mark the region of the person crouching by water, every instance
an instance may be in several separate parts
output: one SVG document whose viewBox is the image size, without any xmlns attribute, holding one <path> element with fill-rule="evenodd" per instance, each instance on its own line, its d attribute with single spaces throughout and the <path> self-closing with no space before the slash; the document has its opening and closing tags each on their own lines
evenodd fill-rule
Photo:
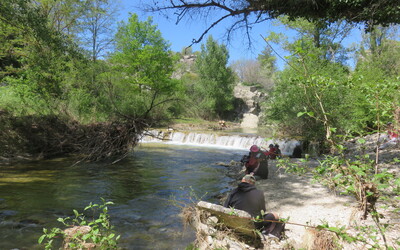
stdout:
<svg viewBox="0 0 400 250">
<path fill-rule="evenodd" d="M 265 157 L 263 153 L 257 145 L 252 145 L 250 149 L 250 152 L 248 158 L 244 161 L 244 165 L 246 169 L 245 173 L 258 176 L 260 178 L 267 179 L 268 177 L 268 162 Z"/>
<path fill-rule="evenodd" d="M 229 195 L 224 204 L 224 207 L 237 209 L 245 211 L 249 213 L 252 217 L 257 219 L 254 222 L 256 229 L 260 230 L 263 234 L 281 239 L 285 227 L 285 223 L 279 223 L 279 216 L 274 213 L 268 213 L 264 214 L 266 208 L 264 194 L 262 191 L 257 189 L 255 185 L 256 181 L 255 177 L 252 175 L 245 175 L 242 179 L 237 188 L 234 189 Z"/>
</svg>

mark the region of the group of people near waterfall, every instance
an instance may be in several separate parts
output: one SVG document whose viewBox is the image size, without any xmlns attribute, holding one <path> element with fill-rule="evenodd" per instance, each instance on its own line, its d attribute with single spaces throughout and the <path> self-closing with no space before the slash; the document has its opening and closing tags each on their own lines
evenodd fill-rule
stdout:
<svg viewBox="0 0 400 250">
<path fill-rule="evenodd" d="M 264 151 L 259 147 L 257 145 L 253 145 L 250 147 L 250 151 L 248 155 L 243 156 L 241 161 L 246 168 L 246 174 L 250 174 L 253 175 L 258 176 L 263 179 L 268 179 L 268 159 L 274 159 L 281 158 L 282 154 L 278 144 L 269 144 L 269 151 Z"/>
<path fill-rule="evenodd" d="M 254 220 L 254 226 L 265 235 L 281 239 L 283 233 L 285 228 L 285 223 L 279 220 L 279 216 L 275 213 L 266 213 L 266 205 L 263 191 L 257 189 L 255 185 L 258 179 L 268 179 L 268 161 L 282 157 L 282 154 L 277 144 L 270 144 L 268 150 L 263 150 L 256 145 L 251 145 L 249 154 L 244 156 L 241 161 L 245 169 L 245 175 L 241 180 L 237 187 L 233 190 L 231 192 L 225 201 L 224 206 L 228 208 L 233 208 L 246 211 L 251 215 Z M 382 135 L 379 139 L 380 144 L 378 149 L 384 149 L 393 145 L 398 145 L 400 142 L 400 129 L 396 129 L 391 122 L 386 125 L 386 133 Z M 296 145 L 290 158 L 302 158 L 302 152 L 301 145 Z"/>
<path fill-rule="evenodd" d="M 269 151 L 264 151 L 256 145 L 251 145 L 249 154 L 244 156 L 241 161 L 245 167 L 245 175 L 241 180 L 237 187 L 229 195 L 225 201 L 224 206 L 241 210 L 248 212 L 255 219 L 254 222 L 255 227 L 262 232 L 262 235 L 264 235 L 281 239 L 285 226 L 285 224 L 279 220 L 279 216 L 275 213 L 267 213 L 264 195 L 263 191 L 257 189 L 255 185 L 257 179 L 268 179 L 268 159 L 275 159 L 283 157 L 278 144 L 269 144 Z"/>
</svg>

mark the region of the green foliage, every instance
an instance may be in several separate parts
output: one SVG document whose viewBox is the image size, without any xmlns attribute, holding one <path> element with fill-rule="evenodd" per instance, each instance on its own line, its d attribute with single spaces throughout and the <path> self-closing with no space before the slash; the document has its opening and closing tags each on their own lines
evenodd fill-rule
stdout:
<svg viewBox="0 0 400 250">
<path fill-rule="evenodd" d="M 299 34 L 296 40 L 289 42 L 282 36 L 278 34 L 272 34 L 267 40 L 271 42 L 278 42 L 291 54 L 287 59 L 288 67 L 277 76 L 275 86 L 268 101 L 264 106 L 267 121 L 275 121 L 283 131 L 289 131 L 292 135 L 315 141 L 328 142 L 331 149 L 335 142 L 348 135 L 363 134 L 376 130 L 385 122 L 393 121 L 394 111 L 400 104 L 399 78 L 395 78 L 398 69 L 396 61 L 397 55 L 395 49 L 398 43 L 384 37 L 385 32 L 381 32 L 379 42 L 375 42 L 375 53 L 367 53 L 366 49 L 362 51 L 355 72 L 350 74 L 349 70 L 342 64 L 346 59 L 345 51 L 341 46 L 339 41 L 344 38 L 350 27 L 344 23 L 331 24 L 324 22 L 317 22 L 311 23 L 302 19 L 294 21 L 282 18 L 281 22 L 296 30 Z M 384 52 L 392 50 L 392 54 Z"/>
<path fill-rule="evenodd" d="M 307 139 L 314 140 L 332 140 L 331 129 L 337 127 L 336 120 L 331 116 L 342 117 L 348 113 L 347 109 L 338 109 L 344 96 L 346 86 L 341 83 L 346 79 L 347 69 L 339 63 L 332 61 L 332 59 L 342 52 L 338 49 L 328 52 L 326 48 L 334 46 L 334 41 L 327 38 L 332 36 L 326 24 L 322 23 L 309 23 L 302 19 L 292 23 L 282 18 L 282 22 L 299 31 L 299 37 L 293 42 L 289 42 L 277 34 L 274 34 L 267 40 L 281 43 L 283 47 L 289 51 L 291 55 L 288 59 L 288 66 L 282 73 L 277 75 L 275 86 L 268 103 L 264 104 L 267 114 L 266 119 L 276 121 L 286 131 L 291 131 L 293 135 L 301 135 Z M 297 114 L 310 114 L 307 116 L 301 116 Z"/>
<path fill-rule="evenodd" d="M 265 47 L 263 51 L 258 55 L 257 60 L 259 61 L 265 72 L 264 73 L 265 76 L 272 76 L 272 75 L 276 70 L 276 61 L 277 59 L 275 55 L 274 57 L 271 47 L 267 46 L 269 47 Z"/>
<path fill-rule="evenodd" d="M 167 115 L 167 111 L 173 101 L 177 101 L 180 90 L 180 81 L 170 79 L 172 73 L 174 68 L 174 59 L 171 54 L 169 49 L 169 45 L 162 37 L 160 32 L 152 22 L 151 18 L 143 22 L 139 21 L 137 15 L 132 14 L 127 23 L 122 22 L 116 35 L 116 50 L 111 56 L 110 60 L 113 66 L 112 72 L 108 73 L 104 75 L 105 82 L 113 83 L 109 91 L 110 91 L 114 109 L 118 110 L 118 113 L 135 117 L 143 117 L 158 120 Z"/>
<path fill-rule="evenodd" d="M 370 159 L 368 154 L 363 153 L 354 157 L 356 159 L 349 159 L 340 154 L 335 156 L 325 156 L 325 159 L 320 161 L 320 165 L 313 169 L 306 169 L 301 167 L 301 164 L 292 163 L 287 159 L 278 159 L 277 166 L 284 169 L 287 172 L 301 175 L 310 171 L 317 182 L 327 186 L 332 190 L 355 197 L 358 202 L 358 207 L 362 212 L 362 216 L 364 219 L 370 214 L 375 224 L 373 225 L 356 225 L 350 234 L 344 226 L 330 226 L 326 223 L 317 226 L 317 229 L 326 230 L 333 232 L 341 239 L 349 243 L 361 243 L 372 249 L 378 249 L 382 248 L 382 239 L 386 249 L 396 249 L 395 244 L 399 245 L 399 243 L 387 242 L 385 236 L 387 231 L 391 225 L 380 221 L 382 215 L 377 212 L 376 205 L 378 199 L 385 202 L 391 208 L 393 213 L 398 212 L 398 201 L 397 197 L 400 193 L 400 183 L 399 178 L 385 170 L 376 173 L 374 161 Z M 361 139 L 357 141 L 362 149 L 365 140 Z M 338 145 L 340 152 L 346 149 L 342 146 Z"/>
<path fill-rule="evenodd" d="M 341 239 L 349 243 L 360 243 L 360 242 L 369 247 L 369 249 L 381 249 L 379 238 L 380 232 L 376 227 L 372 226 L 358 226 L 354 229 L 356 229 L 356 234 L 354 235 L 346 231 L 346 229 L 344 226 L 340 227 L 329 226 L 328 222 L 323 224 L 316 227 L 320 230 L 327 230 L 334 233 Z M 387 250 L 392 248 L 389 248 L 386 246 Z"/>
<path fill-rule="evenodd" d="M 64 240 L 63 244 L 70 249 L 82 249 L 98 247 L 101 249 L 117 249 L 117 242 L 121 236 L 115 234 L 113 226 L 110 223 L 110 219 L 108 213 L 108 205 L 113 205 L 113 202 L 107 202 L 102 198 L 103 204 L 94 204 L 90 203 L 83 211 L 90 211 L 94 214 L 92 220 L 87 220 L 84 214 L 74 210 L 74 217 L 58 218 L 57 221 L 61 222 L 66 228 L 81 226 L 85 226 L 90 227 L 88 231 L 83 232 L 78 230 L 72 235 L 67 235 L 65 231 L 59 228 L 53 228 L 49 230 L 45 228 L 43 230 L 44 234 L 38 239 L 38 244 L 44 244 L 45 249 L 52 249 L 56 239 L 62 238 Z M 98 212 L 98 218 L 94 217 Z"/>
<path fill-rule="evenodd" d="M 307 173 L 308 171 L 307 167 L 302 166 L 299 164 L 295 163 L 291 163 L 289 158 L 279 158 L 281 159 L 277 159 L 277 164 L 275 165 L 279 168 L 277 169 L 284 169 L 285 171 L 285 173 L 294 173 L 299 175 L 303 175 Z M 307 159 L 301 159 L 304 163 L 307 162 Z"/>
<path fill-rule="evenodd" d="M 347 159 L 341 155 L 337 156 L 326 156 L 326 158 L 320 162 L 321 164 L 313 171 L 315 180 L 327 186 L 331 189 L 338 191 L 342 193 L 351 195 L 355 197 L 359 204 L 359 208 L 363 211 L 363 217 L 366 218 L 369 212 L 374 216 L 380 217 L 379 216 L 376 211 L 375 205 L 378 199 L 386 200 L 394 205 L 397 202 L 387 198 L 388 193 L 393 192 L 398 195 L 399 183 L 394 174 L 384 170 L 377 172 L 374 161 L 370 159 L 368 154 L 363 154 L 356 156 L 356 159 Z M 378 218 L 376 224 L 379 222 Z M 359 143 L 363 143 L 361 140 Z"/>
<path fill-rule="evenodd" d="M 194 96 L 189 96 L 193 101 L 193 103 L 200 112 L 201 118 L 211 119 L 219 117 L 222 118 L 228 117 L 229 112 L 233 110 L 233 93 L 234 75 L 231 69 L 227 67 L 228 57 L 229 57 L 227 49 L 224 45 L 220 45 L 210 36 L 207 41 L 206 44 L 201 46 L 201 51 L 196 60 L 196 70 L 199 76 L 199 80 L 193 87 Z"/>
<path fill-rule="evenodd" d="M 358 53 L 358 59 L 356 67 L 356 72 L 362 73 L 369 78 L 372 78 L 376 80 L 390 78 L 398 76 L 400 72 L 400 66 L 397 59 L 400 55 L 399 49 L 400 47 L 400 43 L 396 37 L 398 34 L 398 27 L 388 27 L 374 26 L 372 30 L 368 33 L 363 34 L 363 36 Z"/>
<path fill-rule="evenodd" d="M 105 48 L 102 43 L 106 43 L 99 34 L 112 25 L 98 26 L 100 18 L 112 20 L 111 9 L 103 8 L 110 2 L 106 0 L 93 0 L 85 2 L 73 0 L 61 1 L 40 0 L 40 4 L 30 4 L 25 1 L 12 0 L 21 8 L 10 11 L 15 14 L 20 22 L 0 22 L 3 28 L 0 34 L 0 80 L 2 78 L 1 93 L 8 97 L 0 102 L 0 108 L 9 110 L 19 115 L 30 114 L 66 114 L 82 122 L 104 121 L 128 116 L 149 119 L 149 123 L 167 118 L 180 112 L 179 105 L 172 104 L 179 99 L 182 87 L 179 81 L 171 80 L 175 59 L 171 54 L 168 43 L 162 38 L 160 33 L 152 23 L 150 18 L 147 22 L 140 22 L 136 15 L 132 16 L 127 24 L 121 23 L 118 33 L 115 38 L 116 48 L 108 61 L 97 60 L 101 50 Z M 89 23 L 93 24 L 91 31 L 96 44 L 90 47 L 94 49 L 89 53 L 77 47 L 78 40 L 86 36 L 80 29 Z M 84 57 L 90 54 L 93 60 L 91 62 Z M 11 13 L 1 13 L 3 18 Z M 7 3 L 4 8 L 11 8 Z"/>
<path fill-rule="evenodd" d="M 21 59 L 24 55 L 24 49 L 23 51 L 24 43 L 23 36 L 20 30 L 0 20 L 0 44 L 3 46 L 0 46 L 0 81 L 3 77 L 17 74 L 20 70 L 21 64 Z"/>
<path fill-rule="evenodd" d="M 119 132 L 140 133 L 143 128 L 164 122 L 182 112 L 179 102 L 183 88 L 180 81 L 171 79 L 176 59 L 169 49 L 169 45 L 163 38 L 150 19 L 146 22 L 140 22 L 135 14 L 126 23 L 122 23 L 115 39 L 116 50 L 110 52 L 110 58 L 100 58 L 102 42 L 110 42 L 111 36 L 104 40 L 104 31 L 112 26 L 98 21 L 112 18 L 111 9 L 103 7 L 112 1 L 104 0 L 95 0 L 85 1 L 73 0 L 39 1 L 13 0 L 0 2 L 0 97 L 0 110 L 12 116 L 28 116 L 25 120 L 30 121 L 28 114 L 41 121 L 40 117 L 61 117 L 80 124 L 104 122 L 122 124 L 129 127 L 135 123 L 134 127 Z M 78 47 L 84 37 L 90 33 L 93 40 L 92 48 L 90 52 Z M 8 156 L 20 152 L 17 141 L 7 152 Z M 53 152 L 64 147 L 52 144 L 59 149 L 49 148 L 45 151 Z M 135 136 L 126 136 L 132 139 L 124 140 L 129 144 L 135 140 Z M 93 24 L 88 32 L 79 28 Z M 63 138 L 59 141 L 67 142 L 69 138 Z M 37 139 L 46 143 L 47 138 Z M 26 131 L 9 128 L 13 131 Z M 67 133 L 59 136 L 69 137 Z M 45 133 L 36 135 L 45 137 Z M 47 129 L 54 125 L 50 123 Z M 126 149 L 125 145 L 118 145 Z"/>
<path fill-rule="evenodd" d="M 75 6 L 83 6 L 74 12 L 81 14 L 79 17 L 76 28 L 78 32 L 77 36 L 80 44 L 82 44 L 90 53 L 92 61 L 95 62 L 100 58 L 106 54 L 106 51 L 112 48 L 112 41 L 114 36 L 116 25 L 116 17 L 118 10 L 116 6 L 116 1 L 112 0 L 92 0 L 83 2 L 75 0 L 69 0 L 75 2 Z"/>
<path fill-rule="evenodd" d="M 75 43 L 70 39 L 52 26 L 45 14 L 45 5 L 29 4 L 28 1 L 12 1 L 21 8 L 14 8 L 11 12 L 16 16 L 9 22 L 0 22 L 4 29 L 3 36 L 0 35 L 0 47 L 7 48 L 12 55 L 11 57 L 6 53 L 0 57 L 4 65 L 1 69 L 0 78 L 2 82 L 2 87 L 7 87 L 7 92 L 16 98 L 12 106 L 18 107 L 9 109 L 18 113 L 31 113 L 35 109 L 35 113 L 44 114 L 53 112 L 57 113 L 60 109 L 60 102 L 65 100 L 65 84 L 69 75 L 76 67 L 76 62 L 83 59 L 82 51 L 78 49 Z M 11 13 L 6 14 L 2 13 L 3 18 Z M 4 106 L 11 106 L 8 103 Z"/>
</svg>

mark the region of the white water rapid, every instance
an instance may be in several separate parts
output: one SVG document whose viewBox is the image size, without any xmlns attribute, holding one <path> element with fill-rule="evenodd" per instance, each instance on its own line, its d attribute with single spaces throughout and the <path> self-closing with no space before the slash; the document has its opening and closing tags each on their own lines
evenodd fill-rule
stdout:
<svg viewBox="0 0 400 250">
<path fill-rule="evenodd" d="M 254 135 L 219 133 L 183 132 L 154 130 L 149 132 L 152 135 L 145 136 L 141 139 L 140 143 L 147 143 L 152 142 L 172 144 L 185 145 L 216 147 L 224 147 L 247 150 L 254 144 L 267 150 L 269 144 L 279 144 L 282 154 L 287 155 L 291 155 L 295 146 L 300 144 L 295 140 L 269 139 Z"/>
</svg>

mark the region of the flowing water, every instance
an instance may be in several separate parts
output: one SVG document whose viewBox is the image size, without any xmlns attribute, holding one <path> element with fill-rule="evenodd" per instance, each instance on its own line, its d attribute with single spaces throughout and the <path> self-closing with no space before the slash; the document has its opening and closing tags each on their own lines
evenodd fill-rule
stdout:
<svg viewBox="0 0 400 250">
<path fill-rule="evenodd" d="M 172 144 L 192 145 L 211 146 L 219 146 L 227 148 L 235 149 L 248 150 L 251 146 L 255 144 L 268 151 L 268 144 L 279 144 L 282 154 L 287 155 L 291 155 L 294 148 L 301 142 L 291 139 L 280 139 L 258 136 L 252 133 L 234 132 L 230 131 L 227 133 L 222 131 L 217 133 L 203 132 L 195 131 L 197 132 L 168 131 L 159 130 L 150 131 L 151 136 L 146 136 L 141 140 L 144 142 L 162 142 Z"/>
<path fill-rule="evenodd" d="M 36 243 L 42 232 L 42 228 L 63 227 L 56 218 L 74 215 L 71 210 L 76 209 L 81 212 L 90 202 L 101 204 L 100 197 L 116 204 L 109 206 L 109 214 L 117 232 L 121 235 L 120 246 L 125 249 L 183 249 L 196 238 L 190 227 L 185 228 L 179 215 L 180 208 L 172 204 L 171 200 L 189 202 L 191 196 L 205 196 L 201 199 L 218 203 L 216 196 L 229 190 L 235 181 L 226 176 L 226 168 L 215 163 L 239 160 L 246 151 L 237 148 L 199 147 L 184 145 L 174 145 L 155 143 L 145 143 L 140 146 L 128 157 L 114 165 L 98 164 L 93 163 L 74 167 L 70 159 L 58 159 L 0 167 L 0 249 L 44 249 Z"/>
</svg>

